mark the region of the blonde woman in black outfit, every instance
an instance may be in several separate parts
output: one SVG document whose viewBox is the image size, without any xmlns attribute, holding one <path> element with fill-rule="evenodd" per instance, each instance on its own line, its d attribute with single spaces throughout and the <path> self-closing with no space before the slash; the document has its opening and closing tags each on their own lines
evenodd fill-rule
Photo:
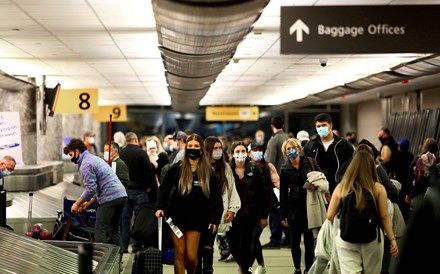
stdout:
<svg viewBox="0 0 440 274">
<path fill-rule="evenodd" d="M 247 153 L 247 149 L 244 142 L 238 141 L 233 143 L 231 149 L 233 157 L 230 164 L 234 175 L 236 188 L 241 200 L 241 207 L 232 222 L 232 227 L 227 233 L 228 242 L 233 256 L 239 267 L 239 273 L 251 273 L 249 270 L 252 259 L 252 251 L 251 247 L 254 228 L 257 221 L 263 230 L 267 225 L 267 220 L 269 212 L 269 205 L 265 202 L 267 199 L 267 193 L 265 190 L 265 178 L 260 168 L 250 162 Z"/>
<path fill-rule="evenodd" d="M 165 176 L 159 190 L 157 205 L 156 217 L 164 216 L 171 219 L 174 224 L 183 233 L 179 238 L 174 231 L 170 230 L 172 237 L 175 251 L 174 264 L 174 273 L 179 274 L 184 274 L 186 268 L 188 274 L 194 274 L 197 266 L 197 253 L 201 231 L 208 228 L 215 235 L 223 210 L 222 199 L 218 182 L 206 155 L 203 145 L 203 140 L 198 134 L 192 134 L 187 139 L 184 156 L 182 160 L 171 166 Z"/>
</svg>

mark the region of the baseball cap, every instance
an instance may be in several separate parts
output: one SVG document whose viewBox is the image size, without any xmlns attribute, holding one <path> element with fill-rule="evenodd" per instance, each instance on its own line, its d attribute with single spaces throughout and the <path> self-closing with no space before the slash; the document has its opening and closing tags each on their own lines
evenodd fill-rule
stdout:
<svg viewBox="0 0 440 274">
<path fill-rule="evenodd" d="M 257 148 L 262 148 L 264 147 L 254 142 L 251 142 L 247 147 L 248 152 Z"/>
<path fill-rule="evenodd" d="M 187 138 L 187 134 L 185 132 L 181 131 L 178 131 L 173 134 L 173 139 L 176 140 L 183 140 L 181 139 L 186 140 Z"/>
<path fill-rule="evenodd" d="M 301 141 L 309 141 L 309 133 L 306 131 L 302 130 L 298 132 L 297 135 L 297 139 Z"/>
</svg>

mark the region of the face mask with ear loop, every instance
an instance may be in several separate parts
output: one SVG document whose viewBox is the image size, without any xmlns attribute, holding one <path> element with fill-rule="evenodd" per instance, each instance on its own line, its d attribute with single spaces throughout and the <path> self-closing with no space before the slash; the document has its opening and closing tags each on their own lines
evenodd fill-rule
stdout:
<svg viewBox="0 0 440 274">
<path fill-rule="evenodd" d="M 247 154 L 245 153 L 235 153 L 233 156 L 236 161 L 239 162 L 244 162 L 246 160 L 247 156 Z"/>
<path fill-rule="evenodd" d="M 76 151 L 74 155 L 71 159 L 71 161 L 76 164 L 77 164 L 79 159 L 79 154 L 77 157 L 76 155 Z"/>
</svg>

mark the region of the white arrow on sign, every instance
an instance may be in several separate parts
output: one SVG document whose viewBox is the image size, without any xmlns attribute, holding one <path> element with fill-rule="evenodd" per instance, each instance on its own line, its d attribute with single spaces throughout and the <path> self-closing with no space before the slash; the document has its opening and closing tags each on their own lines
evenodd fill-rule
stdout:
<svg viewBox="0 0 440 274">
<path fill-rule="evenodd" d="M 304 33 L 309 34 L 309 28 L 302 20 L 298 19 L 294 24 L 293 23 L 289 29 L 289 34 L 292 35 L 296 30 L 296 38 L 297 42 L 302 42 L 303 40 L 303 32 L 306 32 Z"/>
</svg>

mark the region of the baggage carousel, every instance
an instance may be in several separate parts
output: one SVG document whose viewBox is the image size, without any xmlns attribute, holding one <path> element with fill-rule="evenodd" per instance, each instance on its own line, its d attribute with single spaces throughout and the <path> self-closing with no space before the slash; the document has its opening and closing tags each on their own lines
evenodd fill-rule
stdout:
<svg viewBox="0 0 440 274">
<path fill-rule="evenodd" d="M 35 191 L 17 192 L 7 191 L 7 198 L 11 205 L 6 208 L 6 223 L 17 232 L 24 235 L 24 234 L 29 228 L 28 220 L 29 204 L 29 193 L 32 192 L 33 196 L 32 216 L 31 223 L 42 223 L 45 228 L 51 230 L 53 229 L 57 215 L 57 210 L 63 210 L 64 197 L 75 200 L 80 196 L 84 188 L 74 181 L 76 176 L 75 173 L 68 173 L 63 175 L 63 180 L 58 183 Z"/>
<path fill-rule="evenodd" d="M 70 273 L 74 274 L 83 273 L 120 273 L 119 254 L 119 248 L 113 245 L 92 243 L 61 241 L 53 241 L 49 240 L 45 241 L 39 240 L 19 234 L 6 228 L 0 227 L 0 273 L 39 274 L 49 274 L 54 273 L 66 274 Z M 83 252 L 84 248 L 84 244 L 90 244 L 92 251 L 88 254 Z"/>
<path fill-rule="evenodd" d="M 84 190 L 76 181 L 77 176 L 74 172 L 70 174 L 64 174 L 62 182 L 33 191 L 7 191 L 7 198 L 11 203 L 6 209 L 6 223 L 12 230 L 0 227 L 0 273 L 18 273 L 22 274 L 31 273 L 39 273 L 43 274 L 54 273 L 83 273 L 84 261 L 81 261 L 84 242 L 44 240 L 34 239 L 24 235 L 31 225 L 35 223 L 42 223 L 45 228 L 52 232 L 59 210 L 63 211 L 64 197 L 74 200 L 78 198 Z M 90 243 L 92 247 L 91 255 L 87 256 L 92 261 L 86 263 L 92 266 L 93 273 L 120 273 L 119 247 L 113 245 Z M 28 223 L 29 203 L 29 192 L 33 193 L 32 219 Z"/>
</svg>

